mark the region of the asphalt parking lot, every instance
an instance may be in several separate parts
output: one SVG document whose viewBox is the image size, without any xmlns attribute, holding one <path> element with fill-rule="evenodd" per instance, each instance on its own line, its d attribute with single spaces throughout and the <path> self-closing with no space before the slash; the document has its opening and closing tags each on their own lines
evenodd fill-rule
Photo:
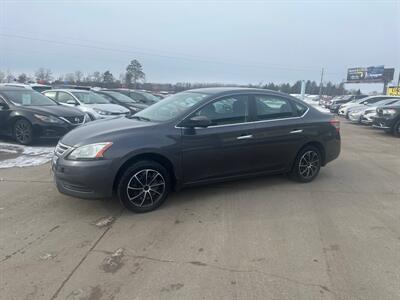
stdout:
<svg viewBox="0 0 400 300">
<path fill-rule="evenodd" d="M 400 139 L 368 127 L 351 125 L 344 121 L 342 125 L 342 152 L 340 158 L 323 168 L 318 178 L 310 184 L 300 184 L 289 181 L 285 176 L 266 177 L 185 190 L 172 196 L 159 210 L 145 214 L 134 214 L 122 209 L 117 201 L 92 201 L 76 199 L 58 194 L 52 182 L 49 164 L 33 167 L 0 169 L 0 237 L 1 299 L 194 299 L 400 299 Z"/>
</svg>

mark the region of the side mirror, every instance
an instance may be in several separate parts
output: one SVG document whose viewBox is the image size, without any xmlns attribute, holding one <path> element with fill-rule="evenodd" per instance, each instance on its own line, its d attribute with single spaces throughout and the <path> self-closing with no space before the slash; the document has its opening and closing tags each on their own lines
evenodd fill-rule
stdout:
<svg viewBox="0 0 400 300">
<path fill-rule="evenodd" d="M 198 127 L 206 128 L 212 124 L 211 120 L 205 116 L 196 116 L 192 117 L 181 122 L 183 123 L 179 124 L 183 127 L 193 128 Z"/>
<path fill-rule="evenodd" d="M 72 105 L 78 105 L 78 103 L 74 100 L 70 99 L 72 100 L 67 100 L 67 102 L 65 103 Z"/>
<path fill-rule="evenodd" d="M 7 110 L 9 108 L 7 104 L 5 103 L 0 102 L 0 111 L 3 110 Z"/>
</svg>

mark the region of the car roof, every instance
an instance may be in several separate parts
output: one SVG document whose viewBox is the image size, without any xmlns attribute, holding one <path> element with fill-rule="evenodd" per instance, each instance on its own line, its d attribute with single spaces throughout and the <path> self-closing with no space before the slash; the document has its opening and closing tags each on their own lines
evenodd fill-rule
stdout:
<svg viewBox="0 0 400 300">
<path fill-rule="evenodd" d="M 33 92 L 35 90 L 27 88 L 19 86 L 8 85 L 4 85 L 0 84 L 0 91 L 25 91 L 23 92 L 29 91 Z"/>
<path fill-rule="evenodd" d="M 256 92 L 272 94 L 284 96 L 288 96 L 295 99 L 294 97 L 284 93 L 267 89 L 253 88 L 231 87 L 216 87 L 212 88 L 203 88 L 187 90 L 184 92 L 193 92 L 206 94 L 211 95 L 221 95 L 233 93 L 245 93 L 249 92 L 252 93 Z"/>
<path fill-rule="evenodd" d="M 54 91 L 58 91 L 73 92 L 93 92 L 89 90 L 75 89 L 51 89 L 53 90 L 48 90 L 54 92 Z"/>
</svg>

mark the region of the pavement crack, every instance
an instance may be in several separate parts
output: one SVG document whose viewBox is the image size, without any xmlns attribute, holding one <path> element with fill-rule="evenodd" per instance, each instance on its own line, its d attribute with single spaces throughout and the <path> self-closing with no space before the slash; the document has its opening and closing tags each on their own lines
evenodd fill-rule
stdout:
<svg viewBox="0 0 400 300">
<path fill-rule="evenodd" d="M 95 248 L 107 233 L 112 227 L 112 225 L 108 227 L 107 227 L 94 243 L 88 250 L 78 263 L 72 270 L 64 280 L 55 292 L 50 299 L 51 300 L 52 300 L 56 299 L 61 291 L 74 274 L 79 268 L 83 263 L 89 255 Z M 114 217 L 116 221 L 116 219 L 121 216 L 124 209 L 123 209 Z"/>
</svg>

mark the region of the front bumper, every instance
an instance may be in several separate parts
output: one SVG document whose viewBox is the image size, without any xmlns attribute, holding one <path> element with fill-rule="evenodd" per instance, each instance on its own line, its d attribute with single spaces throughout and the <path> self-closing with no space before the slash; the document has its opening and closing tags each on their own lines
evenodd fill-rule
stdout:
<svg viewBox="0 0 400 300">
<path fill-rule="evenodd" d="M 373 127 L 381 129 L 384 129 L 388 131 L 391 129 L 394 124 L 394 120 L 393 118 L 379 117 L 378 116 L 374 118 L 372 125 Z"/>
<path fill-rule="evenodd" d="M 348 116 L 349 120 L 354 123 L 358 123 L 360 122 L 361 114 L 362 113 L 349 113 Z"/>
<path fill-rule="evenodd" d="M 115 176 L 114 172 L 112 170 L 112 162 L 109 160 L 87 161 L 74 161 L 66 160 L 55 155 L 52 162 L 52 169 L 56 186 L 60 193 L 80 198 L 88 199 L 105 198 L 111 197 L 113 192 L 113 184 Z"/>
</svg>

